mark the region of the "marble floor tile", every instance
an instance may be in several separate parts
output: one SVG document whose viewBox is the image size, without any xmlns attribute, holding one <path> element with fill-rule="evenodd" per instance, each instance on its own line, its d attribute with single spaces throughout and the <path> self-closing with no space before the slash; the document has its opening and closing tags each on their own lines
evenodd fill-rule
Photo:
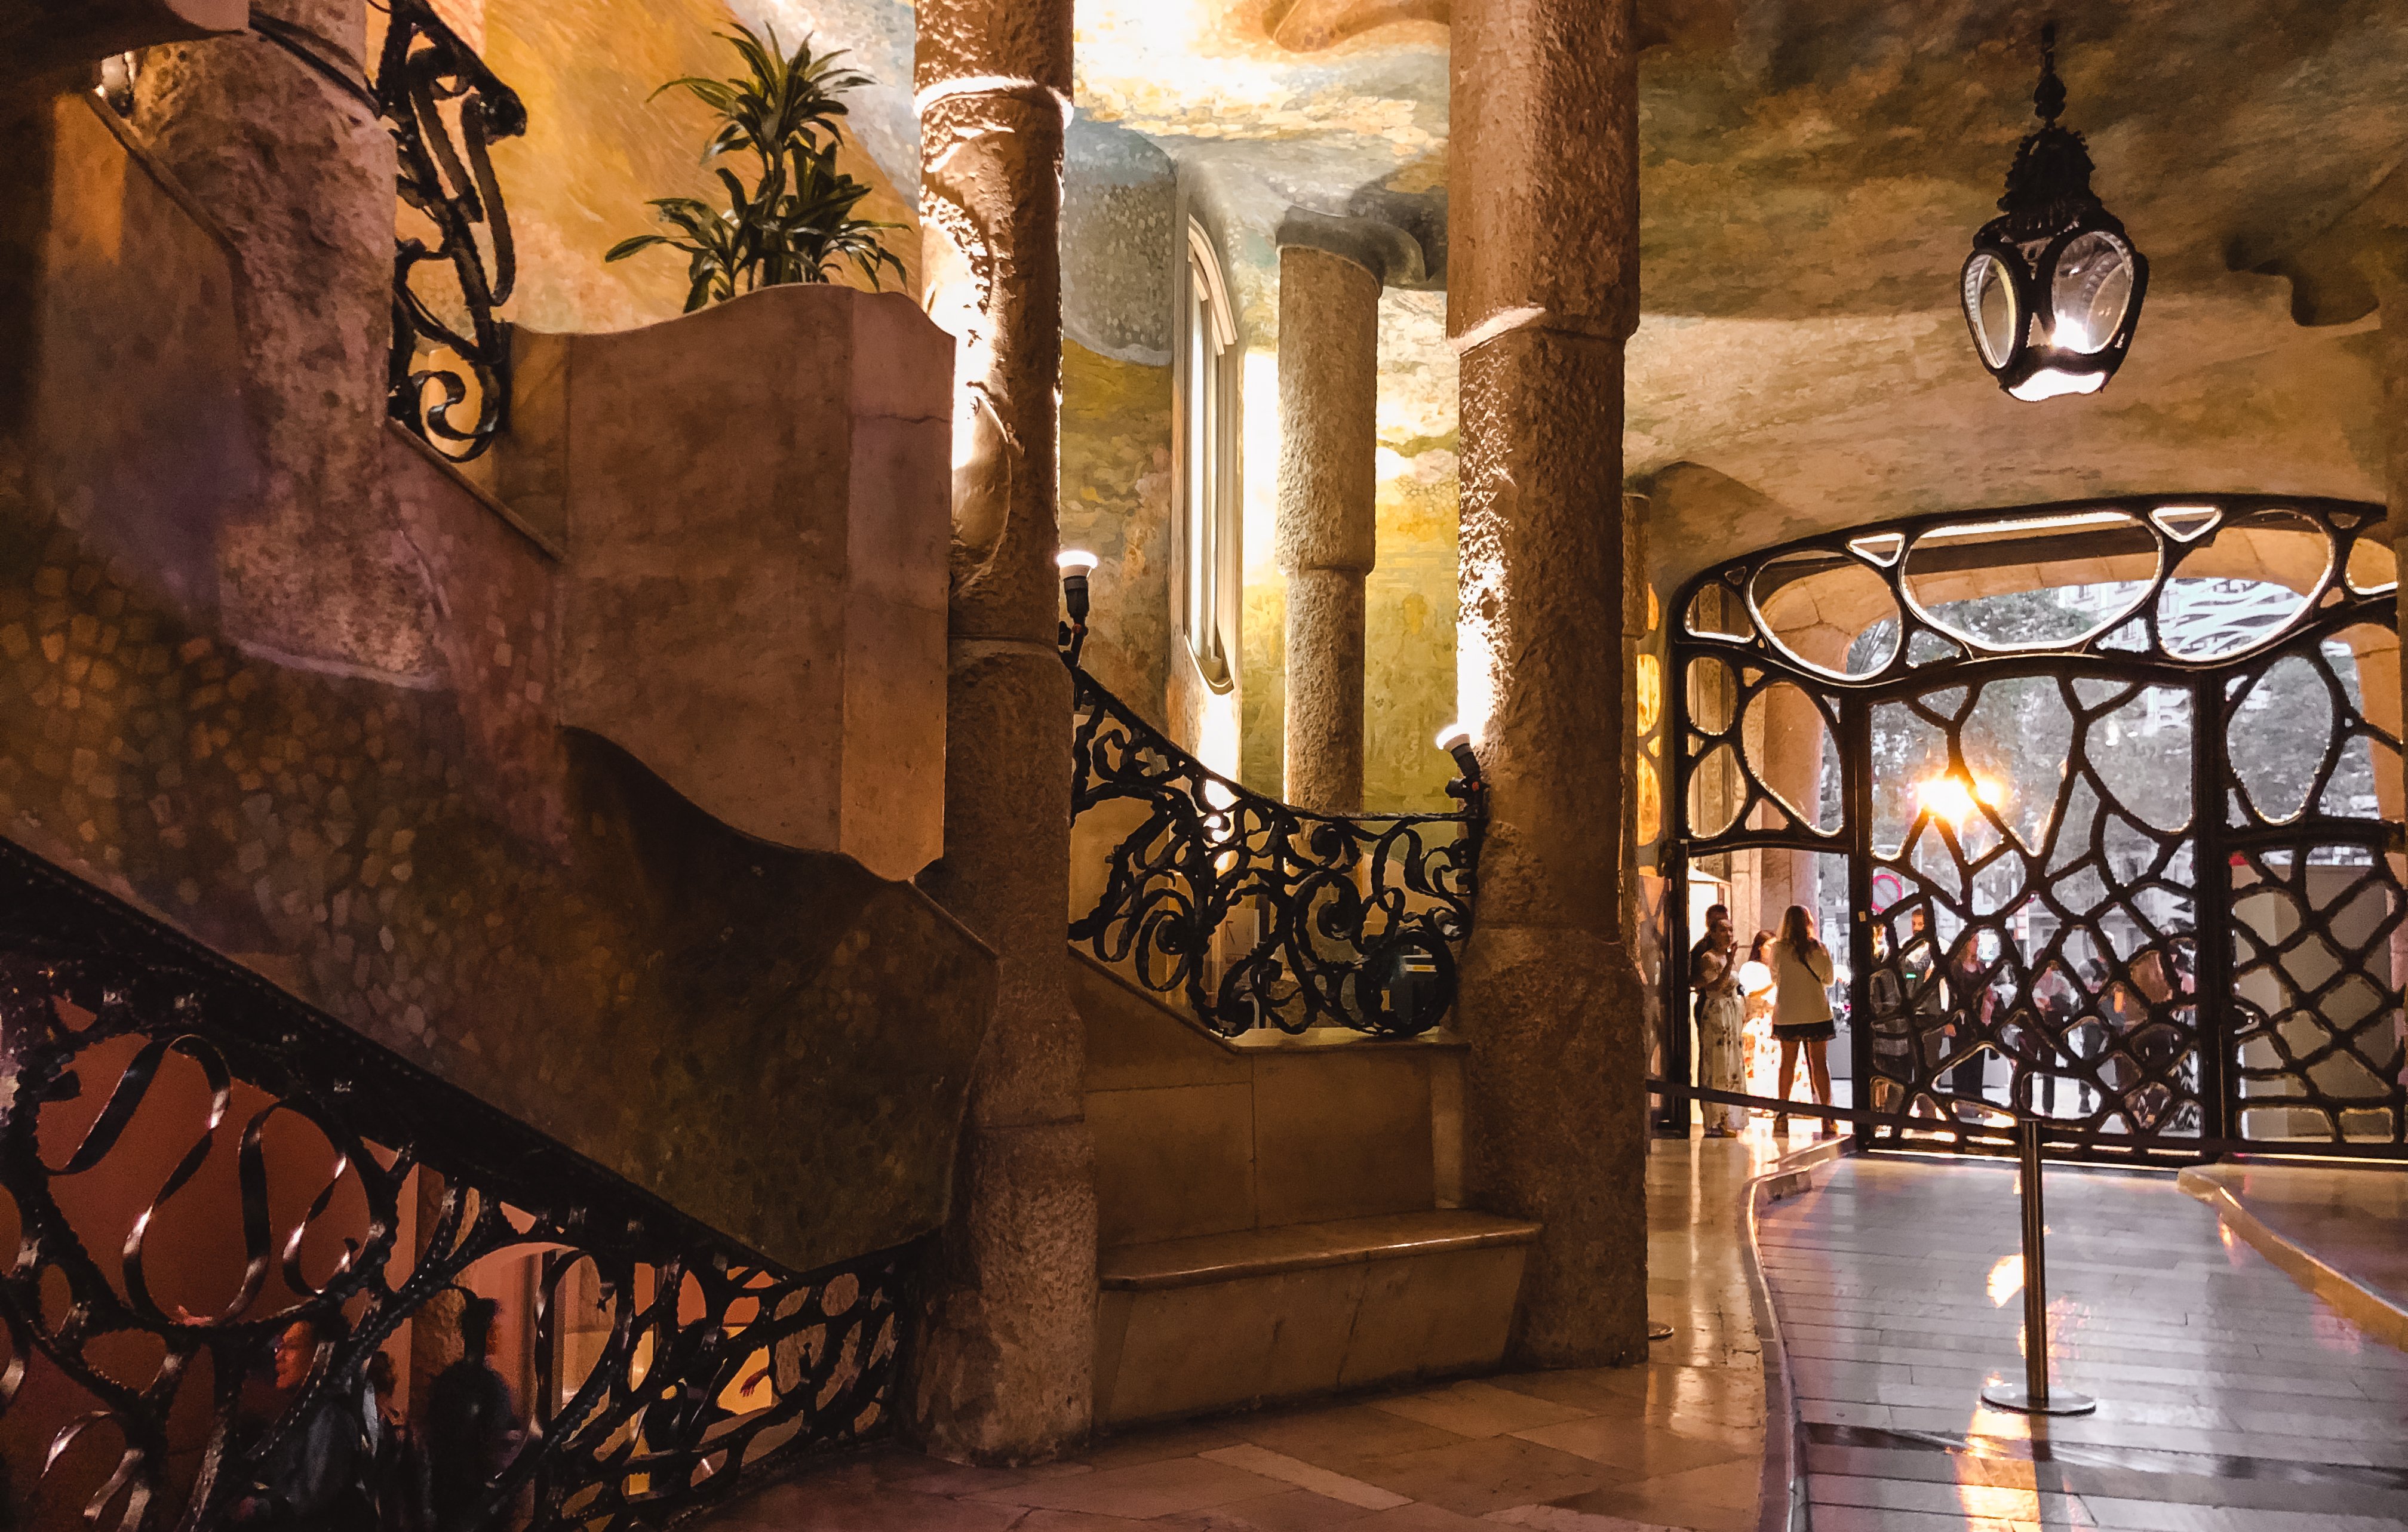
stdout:
<svg viewBox="0 0 2408 1532">
<path fill-rule="evenodd" d="M 1417 1503 L 1390 1511 L 1375 1512 L 1358 1521 L 1345 1524 L 1349 1532 L 1493 1532 L 1494 1524 L 1489 1524 L 1435 1505 Z"/>
<path fill-rule="evenodd" d="M 1662 1525 L 1559 1505 L 1535 1505 L 1512 1508 L 1491 1513 L 1482 1521 L 1492 1524 L 1538 1529 L 1541 1532 L 1674 1532 Z"/>
<path fill-rule="evenodd" d="M 1372 1407 L 1469 1438 L 1493 1437 L 1583 1418 L 1594 1412 L 1582 1407 L 1554 1402 L 1480 1381 L 1466 1381 L 1447 1387 L 1375 1401 Z"/>
<path fill-rule="evenodd" d="M 1281 1482 L 1219 1462 L 1191 1455 L 1084 1474 L 1039 1480 L 976 1493 L 969 1500 L 1038 1509 L 1088 1511 L 1136 1519 L 1197 1510 L 1272 1494 L 1285 1487 Z"/>
<path fill-rule="evenodd" d="M 1555 1502 L 1566 1507 L 1647 1523 L 1680 1526 L 1698 1532 L 1752 1532 L 1757 1524 L 1756 1485 L 1728 1465 L 1718 1465 L 1611 1485 Z"/>
<path fill-rule="evenodd" d="M 1521 1439 L 1641 1477 L 1655 1478 L 1718 1463 L 1760 1462 L 1764 1446 L 1761 1432 L 1706 1438 L 1597 1417 L 1515 1433 Z"/>
<path fill-rule="evenodd" d="M 1233 1502 L 1201 1511 L 1159 1519 L 1151 1525 L 1159 1527 L 1169 1525 L 1199 1532 L 1320 1532 L 1326 1528 L 1354 1525 L 1374 1512 L 1364 1506 L 1332 1498 L 1301 1489 L 1291 1489 L 1272 1495 Z"/>
<path fill-rule="evenodd" d="M 1230 1424 L 1242 1439 L 1307 1462 L 1351 1475 L 1362 1464 L 1403 1453 L 1455 1444 L 1469 1439 L 1432 1425 L 1365 1405 L 1344 1404 L 1237 1418 Z"/>
<path fill-rule="evenodd" d="M 1361 1468 L 1360 1476 L 1385 1489 L 1464 1514 L 1477 1515 L 1515 1505 L 1554 1500 L 1639 1476 L 1633 1470 L 1615 1468 L 1512 1437 L 1498 1437 L 1472 1440 L 1378 1460 Z"/>
<path fill-rule="evenodd" d="M 1388 1510 L 1409 1502 L 1403 1497 L 1369 1483 L 1249 1442 L 1206 1452 L 1204 1457 L 1284 1482 L 1367 1511 Z"/>
</svg>

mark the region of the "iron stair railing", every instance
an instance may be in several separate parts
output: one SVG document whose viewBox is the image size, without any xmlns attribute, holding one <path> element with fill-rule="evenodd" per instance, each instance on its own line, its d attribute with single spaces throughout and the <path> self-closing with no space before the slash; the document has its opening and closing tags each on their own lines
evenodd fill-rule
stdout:
<svg viewBox="0 0 2408 1532">
<path fill-rule="evenodd" d="M 1458 778 L 1446 790 L 1465 807 L 1450 813 L 1335 816 L 1309 812 L 1251 791 L 1205 766 L 1077 666 L 1075 649 L 1065 649 L 1074 680 L 1073 817 L 1130 815 L 1108 855 L 1104 887 L 1092 908 L 1070 923 L 1069 940 L 1154 994 L 1177 997 L 1211 1031 L 1230 1038 L 1260 1026 L 1296 1034 L 1313 1027 L 1340 1027 L 1383 1037 L 1413 1037 L 1441 1024 L 1455 1003 L 1459 955 L 1470 928 L 1477 860 L 1486 813 L 1479 782 Z"/>
<path fill-rule="evenodd" d="M 22 1237 L 0 1290 L 9 1352 L 0 1381 L 0 1424 L 45 1436 L 45 1457 L 13 1465 L 18 1512 L 35 1496 L 124 1532 L 223 1526 L 285 1441 L 330 1406 L 356 1425 L 369 1360 L 399 1328 L 496 1252 L 542 1253 L 535 1328 L 537 1418 L 461 1525 L 610 1530 L 654 1526 L 803 1452 L 880 1434 L 889 1422 L 898 1361 L 900 1252 L 810 1273 L 790 1271 L 7 841 L 0 841 L 0 1170 Z M 271 1421 L 256 1421 L 254 1377 L 278 1337 L 306 1319 L 322 1337 L 312 1373 Z M 111 1250 L 93 1236 L 126 1226 L 95 1210 L 158 1160 L 177 1095 L 193 1104 L 205 1086 L 179 1158 Z M 309 1124 L 331 1153 L 309 1162 L 307 1212 L 280 1222 L 268 1188 L 295 1173 L 267 1142 L 279 1116 Z M 188 1286 L 204 1240 L 222 1241 L 215 1268 L 241 1275 L 217 1311 L 195 1314 L 157 1294 L 156 1283 Z M 593 1309 L 578 1330 L 601 1339 L 581 1378 L 560 1374 L 562 1307 L 572 1290 Z M 400 1213 L 413 1170 L 441 1175 L 440 1212 L 405 1248 Z M 196 1220 L 177 1208 L 223 1194 L 230 1144 L 239 1215 Z M 92 1438 L 112 1443 L 114 1463 L 73 1449 Z"/>
</svg>

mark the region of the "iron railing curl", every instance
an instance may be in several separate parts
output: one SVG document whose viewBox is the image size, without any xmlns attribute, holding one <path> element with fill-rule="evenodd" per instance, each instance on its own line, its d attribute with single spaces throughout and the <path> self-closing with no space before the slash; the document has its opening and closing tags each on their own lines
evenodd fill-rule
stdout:
<svg viewBox="0 0 2408 1532">
<path fill-rule="evenodd" d="M 523 135 L 529 120 L 522 100 L 434 10 L 428 0 L 393 0 L 374 87 L 377 105 L 395 141 L 398 199 L 431 222 L 438 239 L 432 249 L 416 236 L 396 236 L 388 406 L 393 417 L 449 458 L 462 462 L 480 455 L 507 424 L 510 388 L 509 336 L 496 312 L 514 289 L 516 267 L 512 231 L 488 150 L 493 140 Z M 457 293 L 432 295 L 418 285 L 419 266 L 447 267 Z M 465 422 L 454 418 L 460 407 L 472 402 L 474 414 Z M 491 265 L 477 235 L 481 226 L 491 246 Z M 457 148 L 444 107 L 458 123 Z"/>
<path fill-rule="evenodd" d="M 1465 806 L 1449 813 L 1334 816 L 1306 811 L 1252 791 L 1208 767 L 1074 665 L 1073 817 L 1127 804 L 1142 813 L 1109 851 L 1101 895 L 1069 927 L 1070 941 L 1154 994 L 1179 997 L 1210 1030 L 1229 1038 L 1260 1026 L 1293 1034 L 1327 1026 L 1399 1038 L 1423 1034 L 1442 1023 L 1456 998 L 1458 954 L 1469 933 L 1485 796 L 1477 780 L 1457 779 L 1446 790 Z"/>
</svg>

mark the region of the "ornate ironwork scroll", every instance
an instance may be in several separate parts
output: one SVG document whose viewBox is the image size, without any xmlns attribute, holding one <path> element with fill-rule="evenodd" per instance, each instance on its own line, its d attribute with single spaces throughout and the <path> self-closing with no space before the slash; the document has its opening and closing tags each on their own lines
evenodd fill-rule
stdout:
<svg viewBox="0 0 2408 1532">
<path fill-rule="evenodd" d="M 2185 494 L 1922 517 L 1780 546 L 1708 571 L 1679 594 L 1672 644 L 1673 872 L 1719 857 L 1830 858 L 1847 887 L 1811 878 L 1836 922 L 1828 938 L 1846 960 L 1855 1104 L 1929 1123 L 1922 1134 L 1885 1126 L 1868 1139 L 1998 1150 L 2008 1114 L 2036 1114 L 2100 1134 L 2348 1144 L 2407 1157 L 2408 848 L 2401 826 L 2399 589 L 2379 507 L 2315 499 Z M 1685 901 L 1671 899 L 1668 994 L 1685 995 Z"/>
<path fill-rule="evenodd" d="M 396 1331 L 496 1254 L 540 1260 L 535 1420 L 460 1525 L 633 1530 L 734 1489 L 739 1477 L 818 1445 L 874 1435 L 886 1421 L 896 1364 L 898 1261 L 892 1253 L 805 1276 L 777 1267 L 351 1032 L 0 841 L 0 1173 L 21 1237 L 0 1291 L 9 1353 L 0 1378 L 0 1422 L 48 1454 L 11 1462 L 14 1525 L 34 1502 L 123 1531 L 224 1526 L 293 1457 L 362 1428 L 366 1367 Z M 259 1375 L 278 1337 L 304 1319 L 320 1327 L 308 1378 L 280 1396 Z M 412 1174 L 442 1176 L 439 1210 L 431 1219 Z"/>
<path fill-rule="evenodd" d="M 417 236 L 397 237 L 388 406 L 391 415 L 449 457 L 464 462 L 481 453 L 507 422 L 509 393 L 509 339 L 495 313 L 515 287 L 515 255 L 507 212 L 488 153 L 493 140 L 522 135 L 528 124 L 523 103 L 423 0 L 393 0 L 375 84 L 377 102 L 397 146 L 397 191 L 402 203 L 432 223 L 437 242 L 432 249 Z M 437 296 L 424 283 L 422 265 L 448 271 L 457 291 Z M 481 225 L 491 244 L 491 266 L 476 233 Z M 452 103 L 459 145 L 443 108 Z M 464 422 L 458 413 L 473 395 L 473 415 Z"/>
<path fill-rule="evenodd" d="M 1469 934 L 1482 815 L 1477 786 L 1457 780 L 1447 789 L 1468 806 L 1455 813 L 1337 817 L 1308 812 L 1254 793 L 1207 767 L 1075 667 L 1073 813 L 1117 832 L 1096 904 L 1069 925 L 1070 939 L 1155 994 L 1179 996 L 1210 1029 L 1228 1037 L 1263 1025 L 1292 1033 L 1325 1025 L 1403 1038 L 1438 1026 L 1455 1000 L 1458 950 Z"/>
</svg>

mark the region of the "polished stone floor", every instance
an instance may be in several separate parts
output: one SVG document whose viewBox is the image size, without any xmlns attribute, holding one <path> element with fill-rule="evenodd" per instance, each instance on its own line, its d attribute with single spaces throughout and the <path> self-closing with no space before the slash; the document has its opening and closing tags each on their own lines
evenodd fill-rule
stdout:
<svg viewBox="0 0 2408 1532">
<path fill-rule="evenodd" d="M 2051 1167 L 2048 1182 L 2051 1352 L 2058 1385 L 2098 1396 L 2096 1415 L 2042 1422 L 1982 1407 L 1977 1394 L 1990 1371 L 2019 1371 L 2020 1271 L 2014 1172 L 2010 1165 L 1885 1156 L 1837 1165 L 1814 1190 L 1768 1210 L 1762 1224 L 1765 1263 L 1799 1397 L 1814 1532 L 1937 1532 L 1941 1529 L 2105 1528 L 2152 1532 L 2395 1532 L 2408 1525 L 2408 1355 L 2372 1342 L 2221 1227 L 2214 1214 L 2164 1176 Z"/>
<path fill-rule="evenodd" d="M 2243 1162 L 2208 1168 L 2201 1173 L 2226 1186 L 2249 1212 L 2289 1241 L 2399 1306 L 2408 1306 L 2408 1167 L 2372 1167 Z"/>
<path fill-rule="evenodd" d="M 1065 1461 L 1020 1471 L 965 1468 L 897 1449 L 881 1449 L 763 1491 L 695 1525 L 733 1532 L 1099 1532 L 1120 1527 L 1220 1532 L 1294 1532 L 1343 1525 L 1351 1532 L 1427 1532 L 1512 1525 L 1565 1532 L 1746 1532 L 1755 1526 L 1763 1443 L 1764 1387 L 1737 1214 L 1740 1191 L 1775 1157 L 1762 1129 L 1742 1141 L 1659 1143 L 1650 1160 L 1650 1311 L 1677 1327 L 1642 1368 L 1525 1374 L 1254 1413 L 1110 1438 Z"/>
</svg>

